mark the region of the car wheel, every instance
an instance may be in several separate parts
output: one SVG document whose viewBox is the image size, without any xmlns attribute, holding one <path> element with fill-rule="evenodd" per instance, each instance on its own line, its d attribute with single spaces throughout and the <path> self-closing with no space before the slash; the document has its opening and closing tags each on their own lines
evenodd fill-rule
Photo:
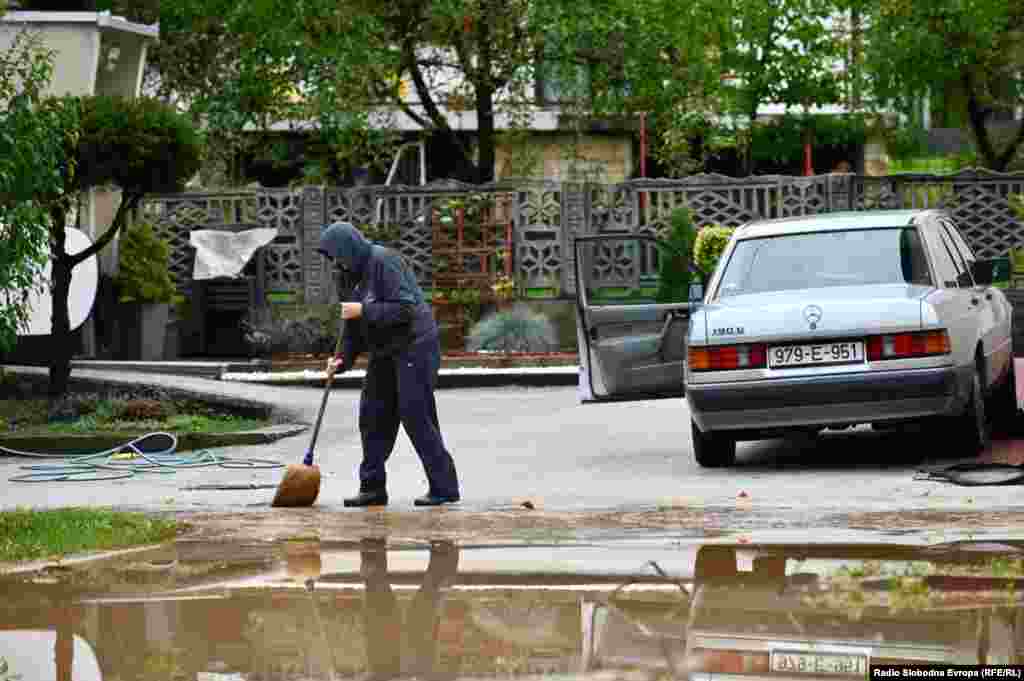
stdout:
<svg viewBox="0 0 1024 681">
<path fill-rule="evenodd" d="M 697 462 L 700 466 L 710 468 L 731 466 L 735 463 L 736 447 L 736 440 L 719 434 L 702 432 L 695 422 L 691 421 L 691 428 L 694 454 Z"/>
<path fill-rule="evenodd" d="M 967 408 L 962 416 L 957 418 L 954 425 L 956 438 L 966 450 L 965 454 L 969 456 L 975 456 L 988 447 L 990 440 L 990 432 L 984 397 L 982 371 L 978 366 L 974 372 L 971 387 L 971 393 Z"/>
<path fill-rule="evenodd" d="M 1011 357 L 1009 371 L 1003 382 L 992 395 L 988 411 L 993 422 L 994 430 L 1002 434 L 1013 434 L 1017 428 L 1018 410 L 1014 361 Z"/>
</svg>

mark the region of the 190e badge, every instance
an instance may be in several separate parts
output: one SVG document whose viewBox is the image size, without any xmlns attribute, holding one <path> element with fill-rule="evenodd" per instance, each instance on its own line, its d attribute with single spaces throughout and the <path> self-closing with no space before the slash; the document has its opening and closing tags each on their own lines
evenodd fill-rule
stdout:
<svg viewBox="0 0 1024 681">
<path fill-rule="evenodd" d="M 737 335 L 743 335 L 745 331 L 744 327 L 722 327 L 718 328 L 714 328 L 712 331 L 712 336 Z"/>
</svg>

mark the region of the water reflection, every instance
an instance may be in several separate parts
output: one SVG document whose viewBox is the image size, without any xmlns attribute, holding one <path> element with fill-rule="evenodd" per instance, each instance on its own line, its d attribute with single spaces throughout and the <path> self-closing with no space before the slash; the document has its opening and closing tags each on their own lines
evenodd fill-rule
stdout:
<svg viewBox="0 0 1024 681">
<path fill-rule="evenodd" d="M 450 541 L 431 544 L 428 564 L 420 586 L 410 603 L 404 624 L 399 602 L 391 586 L 387 569 L 387 551 L 385 540 L 367 540 L 362 543 L 360 572 L 365 582 L 363 615 L 369 673 L 363 681 L 387 681 L 404 674 L 420 677 L 445 678 L 457 676 L 459 658 L 457 654 L 446 659 L 442 664 L 437 660 L 442 587 L 451 585 L 457 573 L 459 550 Z M 456 636 L 448 648 L 457 651 L 461 648 L 460 634 L 464 631 L 465 608 L 452 608 L 445 619 Z"/>
<path fill-rule="evenodd" d="M 1024 615 L 1019 596 L 1024 567 L 1019 546 L 966 544 L 927 550 L 880 546 L 702 546 L 660 552 L 658 560 L 644 565 L 639 548 L 635 570 L 612 572 L 598 559 L 586 558 L 584 568 L 557 569 L 580 561 L 580 548 L 508 549 L 503 553 L 439 542 L 423 546 L 395 546 L 370 538 L 354 544 L 324 544 L 314 541 L 244 546 L 180 542 L 154 552 L 46 572 L 5 577 L 0 583 L 0 670 L 0 679 L 149 680 L 425 679 L 546 674 L 586 675 L 597 670 L 632 670 L 642 678 L 710 679 L 710 675 L 860 678 L 871 661 L 1024 662 Z"/>
</svg>

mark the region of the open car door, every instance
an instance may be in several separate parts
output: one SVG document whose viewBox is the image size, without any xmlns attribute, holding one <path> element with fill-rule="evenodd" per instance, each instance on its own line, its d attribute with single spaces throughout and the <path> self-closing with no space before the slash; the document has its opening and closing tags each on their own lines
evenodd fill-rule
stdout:
<svg viewBox="0 0 1024 681">
<path fill-rule="evenodd" d="M 690 291 L 681 291 L 663 279 L 660 264 L 670 247 L 653 237 L 632 235 L 604 235 L 577 238 L 575 242 L 575 269 L 578 343 L 580 350 L 580 398 L 583 403 L 657 399 L 683 396 L 687 338 L 691 306 L 690 300 L 702 296 L 702 285 L 690 286 Z"/>
</svg>

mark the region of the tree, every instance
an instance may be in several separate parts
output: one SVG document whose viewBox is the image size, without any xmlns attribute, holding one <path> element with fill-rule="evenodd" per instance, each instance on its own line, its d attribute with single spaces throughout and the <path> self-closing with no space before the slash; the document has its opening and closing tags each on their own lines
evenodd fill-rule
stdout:
<svg viewBox="0 0 1024 681">
<path fill-rule="evenodd" d="M 771 3 L 760 0 L 734 0 L 735 10 L 730 37 L 723 60 L 731 94 L 729 108 L 752 125 L 758 116 L 758 107 L 767 102 L 807 108 L 811 106 L 838 103 L 842 97 L 841 77 L 836 68 L 841 59 L 843 42 L 835 40 L 830 24 L 837 6 L 832 0 L 777 0 Z M 748 154 L 748 173 L 752 171 L 752 157 Z"/>
<path fill-rule="evenodd" d="M 417 123 L 426 133 L 444 136 L 458 155 L 461 179 L 484 182 L 493 178 L 497 113 L 515 99 L 524 69 L 530 67 L 535 51 L 535 35 L 529 15 L 530 0 L 406 0 L 389 4 L 366 0 L 315 0 L 294 5 L 262 0 L 244 3 L 224 2 L 218 9 L 197 0 L 178 0 L 163 10 L 172 32 L 212 21 L 241 47 L 230 59 L 234 67 L 216 75 L 219 86 L 197 91 L 196 104 L 212 128 L 238 128 L 241 122 L 261 128 L 282 120 L 309 119 L 317 121 L 322 139 L 336 147 L 370 153 L 381 147 L 366 131 L 389 124 L 382 111 L 400 112 Z M 474 111 L 478 120 L 476 153 L 456 131 L 443 108 Z M 234 121 L 227 112 L 237 112 Z"/>
<path fill-rule="evenodd" d="M 1024 7 L 1018 0 L 988 0 L 984 2 L 963 2 L 959 0 L 931 0 L 927 3 L 908 0 L 890 0 L 880 4 L 866 20 L 866 65 L 874 92 L 881 104 L 892 103 L 905 112 L 913 111 L 915 103 L 937 88 L 960 93 L 964 113 L 982 162 L 991 170 L 1004 171 L 1024 141 L 1024 123 L 1004 142 L 995 139 L 989 125 L 997 108 L 1014 110 L 1024 104 Z M 955 98 L 946 105 L 957 105 Z"/>
<path fill-rule="evenodd" d="M 50 364 L 49 387 L 51 397 L 66 394 L 73 351 L 68 306 L 72 273 L 75 266 L 103 250 L 124 226 L 147 193 L 180 191 L 187 180 L 198 171 L 201 160 L 202 138 L 186 118 L 161 102 L 147 98 L 131 99 L 107 96 L 55 99 L 58 109 L 70 112 L 81 122 L 78 139 L 70 139 L 64 153 L 73 161 L 62 176 L 63 190 L 49 202 L 52 276 L 53 319 L 52 330 L 54 349 Z M 92 188 L 113 186 L 121 190 L 121 201 L 112 222 L 90 247 L 73 255 L 67 253 L 65 248 L 67 220 L 72 198 Z"/>
<path fill-rule="evenodd" d="M 650 111 L 702 95 L 707 85 L 717 88 L 714 34 L 723 21 L 712 0 L 681 4 L 668 0 L 639 3 L 621 0 L 594 3 L 530 0 L 403 0 L 386 3 L 368 0 L 311 0 L 301 3 L 281 3 L 270 0 L 169 0 L 161 3 L 161 49 L 180 50 L 174 60 L 157 57 L 163 83 L 186 100 L 213 133 L 265 128 L 288 121 L 316 121 L 321 141 L 336 152 L 379 163 L 392 148 L 382 130 L 393 130 L 397 115 L 407 116 L 428 135 L 444 138 L 457 155 L 457 177 L 471 182 L 492 180 L 497 146 L 502 142 L 496 121 L 503 113 L 525 128 L 536 105 L 534 77 L 541 66 L 548 75 L 588 70 L 587 92 L 566 94 L 581 103 L 574 111 L 598 116 Z M 455 119 L 468 111 L 476 116 L 475 146 L 467 141 Z"/>
<path fill-rule="evenodd" d="M 538 20 L 545 28 L 544 55 L 548 72 L 556 77 L 570 104 L 589 116 L 631 116 L 640 112 L 655 114 L 681 110 L 717 110 L 724 41 L 728 35 L 730 14 L 715 0 L 695 0 L 685 3 L 668 0 L 652 0 L 642 3 L 625 0 L 608 0 L 600 3 L 560 2 L 538 4 Z"/>
<path fill-rule="evenodd" d="M 733 0 L 736 4 L 731 36 L 723 61 L 733 94 L 733 109 L 754 121 L 757 117 L 757 110 L 765 101 L 794 107 L 837 103 L 841 97 L 841 83 L 835 68 L 842 56 L 841 44 L 835 40 L 829 25 L 836 6 L 831 0 L 778 0 L 766 3 L 761 0 Z"/>
<path fill-rule="evenodd" d="M 77 131 L 76 113 L 47 100 L 44 93 L 52 74 L 52 53 L 41 48 L 37 39 L 25 31 L 17 35 L 11 47 L 0 55 L 0 353 L 14 348 L 19 331 L 24 331 L 30 312 L 28 305 L 30 294 L 40 286 L 39 280 L 47 259 L 51 215 L 48 206 L 67 198 L 63 178 L 73 173 L 73 165 L 66 164 L 65 147 L 74 142 Z"/>
</svg>

